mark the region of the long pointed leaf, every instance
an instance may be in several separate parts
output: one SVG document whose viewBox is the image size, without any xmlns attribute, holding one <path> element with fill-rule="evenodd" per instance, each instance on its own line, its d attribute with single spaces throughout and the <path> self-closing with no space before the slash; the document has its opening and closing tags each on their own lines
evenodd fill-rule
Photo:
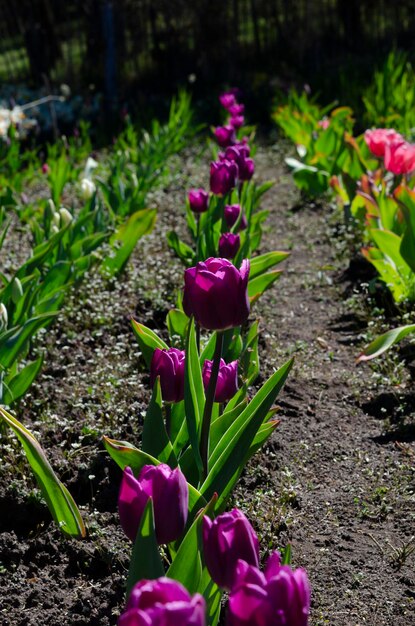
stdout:
<svg viewBox="0 0 415 626">
<path fill-rule="evenodd" d="M 0 406 L 0 416 L 13 431 L 16 435 L 24 449 L 28 460 L 50 511 L 56 523 L 63 533 L 70 536 L 83 539 L 86 535 L 86 530 L 80 513 L 72 497 L 66 487 L 60 482 L 49 463 L 42 448 L 37 440 L 30 431 L 25 428 L 17 419 Z"/>
</svg>

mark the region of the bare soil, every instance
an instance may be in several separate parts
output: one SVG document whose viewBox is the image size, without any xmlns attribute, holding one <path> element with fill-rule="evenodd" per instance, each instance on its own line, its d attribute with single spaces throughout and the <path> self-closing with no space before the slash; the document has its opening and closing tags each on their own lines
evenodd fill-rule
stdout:
<svg viewBox="0 0 415 626">
<path fill-rule="evenodd" d="M 260 250 L 292 249 L 279 282 L 256 304 L 251 314 L 261 319 L 261 381 L 293 353 L 297 362 L 279 399 L 281 424 L 264 450 L 253 459 L 240 481 L 232 502 L 245 510 L 257 529 L 264 552 L 292 543 L 293 565 L 307 568 L 313 588 L 311 626 L 408 626 L 415 621 L 414 537 L 415 533 L 415 449 L 414 396 L 410 348 L 403 366 L 389 356 L 375 367 L 354 365 L 359 350 L 373 333 L 373 321 L 379 313 L 360 284 L 372 277 L 365 266 L 356 261 L 349 265 L 342 240 L 333 227 L 333 210 L 326 204 L 303 202 L 284 168 L 279 146 L 262 146 L 256 158 L 258 179 L 274 178 L 278 181 L 263 202 L 271 212 Z M 157 229 L 138 246 L 123 277 L 109 284 L 93 273 L 71 296 L 56 323 L 37 342 L 48 349 L 43 372 L 15 413 L 40 438 L 54 466 L 80 506 L 90 533 L 83 543 L 63 538 L 43 504 L 18 444 L 4 432 L 0 444 L 0 622 L 6 626 L 113 626 L 122 607 L 130 547 L 117 522 L 116 501 L 121 473 L 102 448 L 101 438 L 104 433 L 138 443 L 142 420 L 149 397 L 148 376 L 128 322 L 131 316 L 163 332 L 165 316 L 182 281 L 182 268 L 167 249 L 165 234 L 171 227 L 184 231 L 183 198 L 188 187 L 206 184 L 207 160 L 190 152 L 176 161 L 176 173 L 166 188 L 153 194 L 149 202 L 160 209 Z"/>
</svg>

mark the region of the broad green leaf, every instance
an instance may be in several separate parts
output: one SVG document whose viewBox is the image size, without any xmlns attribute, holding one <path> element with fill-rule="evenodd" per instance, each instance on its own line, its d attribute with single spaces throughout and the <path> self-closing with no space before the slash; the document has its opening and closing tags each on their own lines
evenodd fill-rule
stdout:
<svg viewBox="0 0 415 626">
<path fill-rule="evenodd" d="M 47 325 L 59 312 L 53 312 L 40 315 L 25 322 L 22 326 L 11 329 L 0 338 L 0 365 L 6 369 L 10 367 L 18 356 L 22 352 L 26 349 L 29 342 L 39 329 Z"/>
<path fill-rule="evenodd" d="M 185 372 L 185 399 L 184 397 L 186 419 L 190 442 L 197 467 L 200 473 L 203 468 L 199 447 L 199 437 L 205 402 L 205 397 L 201 369 L 197 347 L 194 320 L 191 320 L 189 326 L 186 347 Z"/>
<path fill-rule="evenodd" d="M 291 254 L 287 252 L 272 251 L 255 257 L 250 260 L 250 267 L 249 280 L 252 281 L 256 277 L 266 272 L 267 270 L 285 260 Z"/>
<path fill-rule="evenodd" d="M 393 345 L 404 339 L 408 335 L 415 332 L 415 324 L 403 326 L 391 330 L 379 336 L 369 344 L 359 356 L 357 360 L 359 362 L 370 360 L 379 356 Z"/>
<path fill-rule="evenodd" d="M 248 458 L 248 453 L 257 434 L 284 383 L 293 364 L 292 358 L 268 379 L 254 397 L 246 408 L 238 417 L 222 438 L 213 452 L 209 462 L 210 466 L 209 474 L 199 490 L 208 500 L 215 492 L 219 494 L 218 508 L 222 509 Z"/>
<path fill-rule="evenodd" d="M 167 235 L 167 241 L 169 246 L 177 255 L 184 263 L 185 265 L 190 266 L 194 259 L 195 254 L 193 250 L 185 243 L 180 240 L 177 235 L 174 231 L 170 231 Z"/>
<path fill-rule="evenodd" d="M 268 272 L 260 275 L 248 281 L 248 295 L 251 301 L 252 302 L 256 301 L 262 294 L 265 291 L 271 287 L 280 277 L 282 272 L 279 270 Z"/>
<path fill-rule="evenodd" d="M 56 476 L 46 457 L 44 452 L 36 438 L 14 417 L 0 406 L 0 416 L 13 431 L 24 448 L 27 458 L 51 513 L 57 525 L 64 534 L 77 538 L 85 538 L 86 530 L 81 515 L 72 497 L 69 492 Z"/>
<path fill-rule="evenodd" d="M 10 405 L 25 394 L 33 382 L 42 366 L 43 360 L 43 355 L 34 361 L 28 364 L 17 374 L 10 379 L 6 378 L 3 398 L 2 399 L 0 393 L 0 403 L 7 405 Z"/>
<path fill-rule="evenodd" d="M 174 308 L 170 310 L 167 315 L 167 325 L 170 337 L 172 337 L 176 335 L 180 337 L 183 342 L 185 341 L 189 319 L 185 313 L 179 309 Z"/>
<path fill-rule="evenodd" d="M 211 456 L 216 446 L 229 428 L 246 407 L 248 403 L 248 399 L 244 399 L 230 411 L 226 411 L 220 415 L 214 420 L 212 420 L 210 432 L 210 456 Z"/>
<path fill-rule="evenodd" d="M 161 339 L 158 336 L 155 332 L 143 325 L 132 319 L 131 322 L 134 333 L 137 339 L 148 369 L 150 367 L 153 353 L 156 348 L 163 349 L 168 349 L 167 344 Z"/>
<path fill-rule="evenodd" d="M 141 518 L 131 558 L 126 588 L 127 594 L 127 599 L 135 584 L 142 579 L 155 579 L 165 575 L 155 534 L 153 503 L 152 499 L 149 498 Z"/>
<path fill-rule="evenodd" d="M 200 588 L 200 584 L 202 577 L 203 569 L 201 557 L 201 547 L 200 536 L 202 525 L 204 515 L 212 514 L 217 498 L 216 494 L 205 508 L 201 510 L 195 518 L 182 541 L 166 574 L 166 576 L 180 582 L 192 594 L 197 592 L 204 593 Z"/>
<path fill-rule="evenodd" d="M 172 445 L 167 434 L 163 417 L 162 399 L 159 376 L 155 382 L 152 395 L 144 421 L 142 439 L 142 449 L 162 463 L 166 463 L 173 468 L 177 466 L 177 460 L 174 453 Z"/>
<path fill-rule="evenodd" d="M 143 209 L 132 214 L 125 223 L 120 226 L 110 239 L 110 243 L 115 251 L 115 255 L 105 259 L 103 263 L 103 270 L 113 276 L 119 273 L 125 266 L 139 239 L 153 230 L 156 221 L 157 213 L 156 209 Z"/>
</svg>

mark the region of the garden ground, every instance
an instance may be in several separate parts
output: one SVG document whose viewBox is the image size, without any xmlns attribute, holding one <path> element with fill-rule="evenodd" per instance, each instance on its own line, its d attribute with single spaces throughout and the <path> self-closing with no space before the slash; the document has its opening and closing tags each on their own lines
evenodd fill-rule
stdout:
<svg viewBox="0 0 415 626">
<path fill-rule="evenodd" d="M 279 399 L 281 424 L 265 448 L 249 464 L 234 495 L 234 502 L 248 514 L 268 550 L 292 543 L 293 565 L 306 567 L 313 587 L 312 626 L 408 626 L 415 617 L 414 539 L 415 531 L 414 480 L 415 430 L 413 415 L 415 403 L 409 367 L 397 371 L 389 359 L 375 369 L 355 365 L 355 358 L 370 332 L 369 311 L 355 275 L 361 264 L 352 264 L 340 253 L 335 231 L 330 225 L 332 210 L 327 204 L 303 203 L 284 167 L 280 147 L 263 145 L 256 157 L 257 179 L 277 178 L 277 184 L 265 197 L 264 206 L 271 211 L 260 252 L 292 248 L 281 279 L 253 308 L 252 315 L 261 318 L 261 377 L 265 377 L 293 353 L 297 362 Z M 182 281 L 182 269 L 167 248 L 165 236 L 169 229 L 184 230 L 182 210 L 186 188 L 206 183 L 198 172 L 206 172 L 207 157 L 193 151 L 171 160 L 174 173 L 168 187 L 151 195 L 151 203 L 160 210 L 156 231 L 140 242 L 123 276 L 110 285 L 94 274 L 72 293 L 57 322 L 42 336 L 48 347 L 43 371 L 16 412 L 19 418 L 40 437 L 58 473 L 82 509 L 89 528 L 89 537 L 85 542 L 68 541 L 59 534 L 35 489 L 24 457 L 15 441 L 3 442 L 0 491 L 1 613 L 4 626 L 65 625 L 112 626 L 123 604 L 123 589 L 131 548 L 119 527 L 116 509 L 117 490 L 121 474 L 99 443 L 103 433 L 136 443 L 149 395 L 149 379 L 128 322 L 131 316 L 153 328 L 163 330 L 165 316 Z"/>
</svg>

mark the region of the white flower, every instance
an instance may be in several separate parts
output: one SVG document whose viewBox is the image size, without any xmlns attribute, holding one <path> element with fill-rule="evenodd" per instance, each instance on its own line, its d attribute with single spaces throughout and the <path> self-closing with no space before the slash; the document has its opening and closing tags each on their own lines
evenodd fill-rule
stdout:
<svg viewBox="0 0 415 626">
<path fill-rule="evenodd" d="M 85 168 L 84 173 L 84 178 L 89 179 L 91 179 L 92 171 L 98 167 L 98 162 L 91 157 L 88 157 Z"/>
<path fill-rule="evenodd" d="M 20 106 L 15 106 L 10 112 L 10 116 L 11 122 L 15 125 L 16 125 L 22 122 L 25 117 L 25 116 Z"/>
<path fill-rule="evenodd" d="M 83 178 L 81 181 L 81 194 L 84 200 L 87 200 L 91 198 L 95 192 L 96 191 L 96 187 L 93 181 L 92 181 L 88 178 Z"/>
<path fill-rule="evenodd" d="M 8 319 L 8 315 L 7 310 L 4 304 L 0 302 L 0 330 L 7 329 Z"/>
<path fill-rule="evenodd" d="M 64 207 L 60 207 L 59 213 L 61 221 L 61 225 L 63 226 L 67 226 L 72 220 L 72 216 L 70 212 Z"/>
</svg>

